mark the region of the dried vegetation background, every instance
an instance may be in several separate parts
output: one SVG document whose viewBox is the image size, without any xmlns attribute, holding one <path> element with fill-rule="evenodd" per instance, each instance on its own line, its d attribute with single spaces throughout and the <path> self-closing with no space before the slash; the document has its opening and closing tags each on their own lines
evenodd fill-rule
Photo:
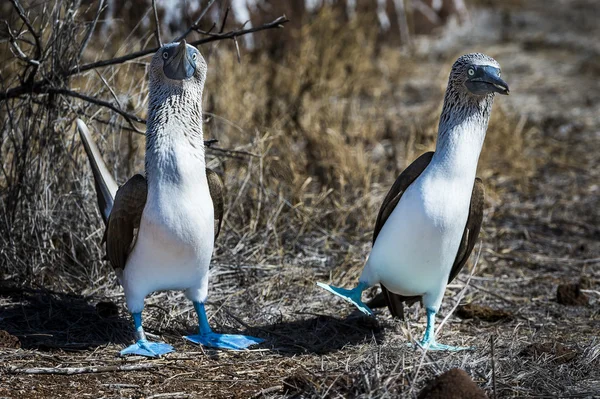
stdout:
<svg viewBox="0 0 600 399">
<path fill-rule="evenodd" d="M 199 47 L 210 65 L 205 92 L 205 139 L 218 139 L 217 149 L 209 150 L 209 165 L 219 171 L 227 186 L 226 221 L 213 257 L 208 309 L 212 324 L 221 332 L 242 331 L 267 339 L 259 348 L 240 353 L 207 350 L 185 343 L 181 336 L 196 328 L 192 305 L 178 292 L 157 293 L 146 299 L 146 331 L 174 345 L 178 351 L 159 360 L 118 359 L 118 350 L 133 338 L 122 292 L 100 246 L 103 231 L 88 164 L 72 122 L 77 115 L 87 121 L 120 183 L 143 168 L 144 137 L 131 131 L 145 126 L 63 91 L 6 98 L 7 90 L 27 83 L 30 76 L 110 103 L 143 119 L 147 105 L 146 58 L 66 77 L 63 72 L 78 65 L 155 46 L 152 21 L 140 6 L 123 11 L 124 23 L 107 30 L 99 23 L 84 54 L 76 53 L 96 12 L 97 4 L 30 2 L 26 11 L 48 50 L 40 67 L 31 34 L 16 39 L 26 57 L 11 48 L 10 33 L 23 26 L 9 1 L 0 3 L 1 13 L 8 23 L 0 29 L 0 124 L 0 347 L 0 397 L 243 397 L 415 397 L 430 379 L 453 367 L 463 368 L 492 397 L 600 397 L 600 168 L 600 83 L 599 6 L 595 0 L 469 1 L 469 19 L 461 24 L 452 21 L 413 39 L 410 48 L 381 36 L 374 13 L 362 12 L 347 20 L 339 7 L 325 7 L 313 15 L 284 10 L 291 21 L 286 29 L 255 34 L 256 51 L 242 49 L 240 65 L 233 42 L 226 41 Z M 318 280 L 349 286 L 355 283 L 369 249 L 374 220 L 383 197 L 399 172 L 422 152 L 433 149 L 441 103 L 450 66 L 456 57 L 470 51 L 483 51 L 499 60 L 512 95 L 497 99 L 479 168 L 487 188 L 486 212 L 478 260 L 469 282 L 467 270 L 448 288 L 441 315 L 451 314 L 439 336 L 445 343 L 476 346 L 472 352 L 424 354 L 405 345 L 423 332 L 424 312 L 415 304 L 404 323 L 392 319 L 384 309 L 373 319 L 365 317 L 314 285 Z M 38 366 L 78 372 L 73 375 L 40 375 L 21 372 Z M 280 10 L 269 9 L 260 18 L 274 20 Z"/>
</svg>

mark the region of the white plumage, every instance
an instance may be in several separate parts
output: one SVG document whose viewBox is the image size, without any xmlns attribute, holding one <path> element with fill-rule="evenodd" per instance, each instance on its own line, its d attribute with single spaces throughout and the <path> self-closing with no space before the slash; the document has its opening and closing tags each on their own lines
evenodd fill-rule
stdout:
<svg viewBox="0 0 600 399">
<path fill-rule="evenodd" d="M 461 140 L 454 142 L 450 148 L 440 147 L 435 153 L 431 162 L 423 172 L 407 189 L 381 230 L 375 242 L 360 279 L 370 286 L 384 281 L 387 289 L 397 294 L 407 296 L 423 295 L 423 301 L 425 306 L 437 312 L 443 298 L 450 271 L 453 265 L 467 220 L 478 159 L 487 126 L 477 125 L 479 129 L 472 129 L 470 124 L 459 124 L 446 134 L 453 136 L 461 136 Z"/>
</svg>

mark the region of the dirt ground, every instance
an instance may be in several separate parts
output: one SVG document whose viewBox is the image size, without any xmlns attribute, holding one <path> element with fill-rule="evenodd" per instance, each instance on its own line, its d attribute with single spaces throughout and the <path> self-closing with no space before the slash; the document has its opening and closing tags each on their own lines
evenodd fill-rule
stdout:
<svg viewBox="0 0 600 399">
<path fill-rule="evenodd" d="M 65 398 L 69 397 L 142 398 L 416 397 L 429 379 L 453 367 L 463 368 L 491 397 L 600 398 L 600 124 L 600 3 L 593 0 L 530 2 L 518 10 L 486 8 L 471 12 L 471 24 L 465 28 L 449 27 L 445 40 L 418 39 L 414 57 L 420 66 L 398 96 L 406 114 L 430 101 L 429 95 L 441 96 L 449 68 L 448 60 L 468 51 L 481 50 L 499 60 L 512 95 L 495 99 L 495 123 L 514 123 L 513 134 L 500 140 L 514 140 L 515 154 L 495 152 L 498 139 L 488 135 L 481 166 L 488 193 L 478 261 L 472 278 L 466 270 L 448 288 L 441 315 L 454 311 L 456 303 L 471 304 L 451 315 L 437 338 L 444 343 L 475 347 L 473 351 L 454 353 L 424 353 L 405 344 L 421 335 L 425 326 L 424 311 L 416 305 L 409 309 L 406 323 L 391 319 L 387 310 L 378 310 L 376 318 L 367 318 L 314 285 L 318 281 L 332 281 L 349 287 L 354 283 L 370 247 L 369 231 L 362 240 L 343 246 L 352 267 L 340 267 L 327 247 L 327 234 L 301 238 L 298 254 L 290 255 L 285 265 L 270 264 L 250 265 L 236 258 L 243 248 L 217 252 L 214 259 L 208 310 L 215 331 L 248 333 L 266 339 L 266 343 L 244 352 L 210 351 L 187 343 L 180 337 L 194 330 L 196 318 L 182 293 L 157 293 L 146 300 L 145 323 L 150 336 L 171 343 L 177 350 L 161 359 L 118 358 L 118 351 L 131 342 L 131 321 L 125 309 L 122 291 L 77 295 L 0 285 L 0 329 L 9 333 L 0 335 L 0 398 Z M 557 287 L 562 284 L 578 284 L 576 305 L 563 305 L 557 301 Z M 86 373 L 73 369 L 74 375 L 32 374 L 31 368 L 88 368 Z M 224 242 L 236 243 L 225 231 Z"/>
</svg>

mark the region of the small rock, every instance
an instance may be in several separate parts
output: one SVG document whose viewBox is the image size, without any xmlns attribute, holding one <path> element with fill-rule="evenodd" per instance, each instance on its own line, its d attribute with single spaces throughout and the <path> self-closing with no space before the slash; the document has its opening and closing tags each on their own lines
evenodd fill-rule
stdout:
<svg viewBox="0 0 600 399">
<path fill-rule="evenodd" d="M 17 349 L 21 347 L 21 344 L 19 339 L 15 336 L 4 330 L 0 330 L 0 347 L 5 348 L 12 348 Z"/>
<path fill-rule="evenodd" d="M 559 304 L 571 306 L 585 306 L 589 304 L 589 298 L 585 294 L 581 292 L 581 288 L 580 284 L 563 284 L 558 286 L 557 291 L 557 300 Z"/>
<path fill-rule="evenodd" d="M 463 369 L 454 368 L 442 374 L 431 381 L 427 385 L 419 394 L 418 399 L 487 399 L 487 396 L 483 390 L 473 382 L 469 375 Z"/>
<path fill-rule="evenodd" d="M 119 314 L 117 305 L 111 302 L 107 301 L 101 301 L 96 304 L 96 311 L 98 315 L 102 318 L 108 318 L 115 317 Z"/>
<path fill-rule="evenodd" d="M 539 358 L 544 355 L 551 357 L 553 361 L 557 364 L 567 363 L 574 359 L 577 355 L 577 351 L 569 348 L 559 343 L 546 342 L 542 343 L 535 343 L 528 346 L 521 351 L 520 355 Z"/>
<path fill-rule="evenodd" d="M 463 319 L 472 319 L 474 318 L 489 322 L 494 322 L 503 320 L 508 321 L 513 319 L 513 314 L 505 310 L 493 309 L 487 306 L 481 306 L 476 304 L 470 303 L 471 304 L 461 305 L 457 308 L 456 315 Z"/>
</svg>

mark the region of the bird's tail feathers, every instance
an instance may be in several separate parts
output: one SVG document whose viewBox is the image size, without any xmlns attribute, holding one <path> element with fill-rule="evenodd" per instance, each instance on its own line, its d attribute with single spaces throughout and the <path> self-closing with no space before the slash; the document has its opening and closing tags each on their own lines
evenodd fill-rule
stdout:
<svg viewBox="0 0 600 399">
<path fill-rule="evenodd" d="M 94 179 L 100 213 L 105 223 L 106 223 L 113 207 L 114 201 L 118 186 L 108 169 L 85 123 L 80 119 L 76 120 L 78 130 L 91 166 Z"/>
</svg>

